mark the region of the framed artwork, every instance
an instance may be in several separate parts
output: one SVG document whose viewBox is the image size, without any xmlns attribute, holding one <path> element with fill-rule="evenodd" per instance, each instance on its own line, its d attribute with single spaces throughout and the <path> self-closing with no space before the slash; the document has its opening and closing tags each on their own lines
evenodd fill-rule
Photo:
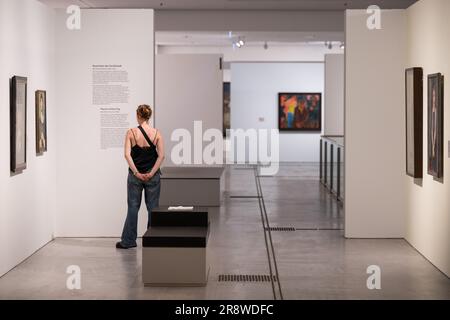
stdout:
<svg viewBox="0 0 450 320">
<path fill-rule="evenodd" d="M 226 132 L 230 129 L 230 101 L 231 93 L 230 88 L 231 90 L 231 86 L 230 82 L 224 82 L 223 85 L 223 134 L 224 138 L 226 136 Z"/>
<path fill-rule="evenodd" d="M 406 113 L 406 171 L 408 175 L 414 178 L 423 178 L 423 68 L 410 68 L 405 71 Z"/>
<path fill-rule="evenodd" d="M 25 77 L 14 76 L 11 81 L 10 104 L 10 131 L 11 147 L 10 151 L 11 171 L 15 173 L 20 172 L 26 168 L 26 145 L 27 143 L 26 138 L 27 134 L 26 130 L 27 124 L 27 78 Z"/>
<path fill-rule="evenodd" d="M 279 93 L 278 98 L 278 125 L 280 131 L 321 131 L 321 119 L 322 97 L 322 93 Z"/>
<path fill-rule="evenodd" d="M 428 174 L 429 174 L 436 178 L 443 178 L 443 113 L 444 97 L 443 92 L 444 86 L 443 81 L 443 77 L 440 73 L 428 75 Z"/>
<path fill-rule="evenodd" d="M 35 92 L 35 104 L 36 126 L 36 154 L 42 154 L 47 151 L 47 119 L 46 114 L 47 116 L 46 107 L 46 91 L 40 90 Z"/>
</svg>

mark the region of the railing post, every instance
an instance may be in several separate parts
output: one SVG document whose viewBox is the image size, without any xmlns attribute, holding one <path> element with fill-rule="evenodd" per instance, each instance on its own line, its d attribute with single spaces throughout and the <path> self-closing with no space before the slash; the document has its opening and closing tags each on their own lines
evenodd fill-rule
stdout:
<svg viewBox="0 0 450 320">
<path fill-rule="evenodd" d="M 330 147 L 330 191 L 332 194 L 333 190 L 333 184 L 334 166 L 334 144 L 331 144 Z"/>
<path fill-rule="evenodd" d="M 328 170 L 327 165 L 328 167 L 327 158 L 328 143 L 326 140 L 324 143 L 325 147 L 324 154 L 324 184 L 327 185 L 327 172 Z"/>
<path fill-rule="evenodd" d="M 320 181 L 323 182 L 322 180 L 323 176 L 323 158 L 322 160 L 323 154 L 323 141 L 324 140 L 320 139 L 320 170 L 319 168 L 320 174 Z"/>
<path fill-rule="evenodd" d="M 337 195 L 338 201 L 340 198 L 341 180 L 341 167 L 340 169 L 341 163 L 341 149 L 339 146 L 337 149 Z"/>
</svg>

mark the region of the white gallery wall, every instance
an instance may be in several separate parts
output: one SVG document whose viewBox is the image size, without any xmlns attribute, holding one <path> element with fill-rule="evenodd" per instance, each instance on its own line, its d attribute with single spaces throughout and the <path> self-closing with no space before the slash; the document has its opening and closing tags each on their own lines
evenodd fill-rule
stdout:
<svg viewBox="0 0 450 320">
<path fill-rule="evenodd" d="M 323 130 L 325 135 L 344 135 L 344 72 L 345 68 L 344 63 L 345 59 L 343 54 L 325 54 L 325 74 L 324 97 L 324 128 Z"/>
<path fill-rule="evenodd" d="M 368 30 L 366 23 L 369 16 L 365 10 L 347 10 L 346 15 L 345 125 L 345 235 L 349 238 L 403 238 L 405 234 L 405 207 L 404 167 L 405 155 L 404 76 L 406 52 L 406 10 L 382 10 L 382 28 L 378 30 Z"/>
<path fill-rule="evenodd" d="M 156 82 L 155 122 L 156 128 L 162 132 L 165 143 L 166 155 L 165 166 L 175 165 L 172 156 L 172 149 L 175 145 L 179 145 L 183 140 L 172 141 L 171 137 L 175 129 L 186 129 L 190 134 L 192 139 L 190 145 L 195 151 L 194 121 L 202 121 L 202 132 L 196 135 L 201 139 L 204 131 L 214 127 L 222 132 L 223 86 L 223 76 L 220 61 L 222 55 L 215 54 L 175 55 L 165 55 L 157 54 L 156 59 L 156 68 L 155 72 Z M 203 164 L 200 158 L 200 163 L 194 163 L 194 150 L 190 156 L 186 156 L 187 164 Z M 200 142 L 196 144 L 199 148 L 208 144 Z"/>
<path fill-rule="evenodd" d="M 415 180 L 403 174 L 406 185 L 406 208 L 407 212 L 406 229 L 406 239 L 429 260 L 450 277 L 450 171 L 448 155 L 448 143 L 450 136 L 450 63 L 449 55 L 450 43 L 448 32 L 450 28 L 450 0 L 429 0 L 418 2 L 407 10 L 408 44 L 408 52 L 407 67 L 422 67 L 424 72 L 424 91 L 423 114 L 424 123 L 423 132 L 423 180 Z M 444 175 L 443 182 L 435 181 L 432 176 L 427 174 L 427 147 L 428 143 L 427 132 L 427 74 L 441 73 L 445 76 L 444 83 Z M 404 165 L 401 171 L 404 172 Z"/>
<path fill-rule="evenodd" d="M 324 63 L 231 63 L 231 129 L 278 129 L 278 92 L 323 92 L 324 82 Z M 280 132 L 280 162 L 319 162 L 319 150 L 320 132 L 314 133 L 304 133 L 300 132 L 292 133 Z"/>
<path fill-rule="evenodd" d="M 53 21 L 55 12 L 39 2 L 32 0 L 0 0 L 0 147 L 1 151 L 0 164 L 0 244 L 0 276 L 15 266 L 53 238 L 55 208 L 56 178 L 56 108 L 54 77 L 55 66 Z M 15 75 L 28 77 L 27 108 L 27 168 L 23 173 L 10 176 L 10 108 L 9 79 Z M 36 156 L 35 139 L 35 100 L 34 95 L 36 90 L 47 90 L 47 121 L 48 151 L 41 156 Z"/>
<path fill-rule="evenodd" d="M 120 236 L 126 215 L 127 205 L 127 182 L 128 167 L 124 158 L 123 145 L 126 132 L 102 130 L 104 117 L 103 112 L 119 112 L 115 116 L 107 118 L 106 122 L 129 128 L 137 125 L 135 115 L 136 106 L 145 103 L 153 106 L 154 96 L 154 51 L 153 10 L 113 9 L 107 10 L 81 10 L 81 30 L 69 30 L 66 26 L 67 15 L 64 10 L 58 12 L 56 21 L 57 65 L 56 81 L 58 113 L 57 141 L 58 148 L 57 184 L 58 190 L 56 194 L 58 209 L 56 224 L 56 236 L 74 237 L 87 236 Z M 98 76 L 115 78 L 113 85 L 122 87 L 108 92 L 108 86 L 103 87 L 100 102 L 94 99 L 94 66 L 115 66 L 117 73 Z M 141 209 L 139 225 L 139 235 L 144 231 L 147 221 L 146 210 Z M 126 92 L 116 97 L 112 93 L 124 90 L 128 90 L 128 98 L 124 98 Z M 103 147 L 104 142 L 115 147 Z"/>
</svg>

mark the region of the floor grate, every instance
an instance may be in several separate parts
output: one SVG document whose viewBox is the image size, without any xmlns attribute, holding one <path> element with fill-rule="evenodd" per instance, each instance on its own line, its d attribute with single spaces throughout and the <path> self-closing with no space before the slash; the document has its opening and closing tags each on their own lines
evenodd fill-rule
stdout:
<svg viewBox="0 0 450 320">
<path fill-rule="evenodd" d="M 298 228 L 295 230 L 300 231 L 342 231 L 345 229 L 339 228 Z"/>
<path fill-rule="evenodd" d="M 232 199 L 251 199 L 255 198 L 257 199 L 262 197 L 255 195 L 257 196 L 240 196 L 230 195 L 229 198 Z"/>
<path fill-rule="evenodd" d="M 290 231 L 296 231 L 296 228 L 292 227 L 271 227 L 267 228 L 267 227 L 264 229 L 272 231 L 281 231 L 285 232 Z"/>
<path fill-rule="evenodd" d="M 222 274 L 220 275 L 219 276 L 219 282 L 271 282 L 271 276 L 269 275 L 232 275 Z M 274 274 L 272 277 L 273 282 L 277 282 L 277 278 Z"/>
</svg>

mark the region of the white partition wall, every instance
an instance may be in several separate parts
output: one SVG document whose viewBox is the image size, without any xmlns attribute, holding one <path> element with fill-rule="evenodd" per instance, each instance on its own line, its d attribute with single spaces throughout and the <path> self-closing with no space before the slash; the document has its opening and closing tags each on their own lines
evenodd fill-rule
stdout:
<svg viewBox="0 0 450 320">
<path fill-rule="evenodd" d="M 0 143 L 0 244 L 0 276 L 15 266 L 53 238 L 56 184 L 56 108 L 54 77 L 54 35 L 53 31 L 54 17 L 53 11 L 37 1 L 21 0 L 0 0 Z M 14 75 L 28 77 L 27 112 L 27 169 L 20 174 L 10 176 L 10 105 L 9 80 Z M 47 90 L 47 123 L 48 151 L 42 156 L 36 156 L 35 139 L 35 90 Z"/>
<path fill-rule="evenodd" d="M 324 108 L 324 135 L 344 135 L 344 54 L 327 54 L 325 57 L 325 65 Z"/>
<path fill-rule="evenodd" d="M 154 81 L 153 77 L 154 51 L 153 10 L 127 10 L 123 9 L 96 10 L 81 10 L 81 30 L 70 30 L 66 28 L 67 14 L 63 11 L 58 13 L 56 23 L 57 59 L 57 75 L 58 142 L 57 190 L 58 212 L 56 222 L 56 235 L 73 237 L 86 236 L 120 236 L 127 209 L 126 184 L 128 166 L 124 158 L 123 147 L 126 128 L 136 126 L 135 112 L 137 105 L 145 103 L 153 105 Z M 144 231 L 147 220 L 144 208 L 140 213 L 139 234 Z"/>
<path fill-rule="evenodd" d="M 448 34 L 450 27 L 450 0 L 437 0 L 433 1 L 421 1 L 411 7 L 407 10 L 408 26 L 408 53 L 407 67 L 422 67 L 424 72 L 424 95 L 423 114 L 424 118 L 423 137 L 423 180 L 417 181 L 405 175 L 407 208 L 406 233 L 406 239 L 438 268 L 450 277 L 450 205 L 449 201 L 450 189 L 450 171 L 448 155 L 448 142 L 450 138 L 450 65 L 449 61 L 450 41 Z M 436 181 L 427 172 L 427 78 L 427 74 L 441 72 L 445 76 L 444 118 L 444 177 L 442 182 Z"/>
<path fill-rule="evenodd" d="M 365 10 L 348 10 L 346 16 L 346 44 L 345 141 L 345 236 L 351 238 L 403 238 L 405 234 L 405 194 L 404 189 L 405 163 L 405 131 L 404 76 L 406 52 L 406 10 L 382 10 L 382 28 L 378 30 L 370 30 L 367 26 L 368 15 Z"/>
<path fill-rule="evenodd" d="M 201 121 L 203 132 L 211 127 L 222 131 L 223 87 L 223 75 L 220 60 L 222 56 L 217 54 L 205 55 L 188 55 L 178 54 L 176 55 L 157 55 L 155 72 L 156 84 L 155 122 L 156 126 L 162 133 L 165 139 L 166 159 L 164 165 L 169 166 L 174 164 L 172 157 L 172 148 L 180 142 L 170 140 L 175 129 L 184 129 L 191 134 L 191 139 L 192 150 L 189 164 L 194 164 L 194 138 L 202 139 L 202 131 L 194 136 L 194 121 Z M 196 146 L 206 145 L 201 142 Z M 204 163 L 200 160 L 199 166 Z"/>
<path fill-rule="evenodd" d="M 323 92 L 324 80 L 324 63 L 232 63 L 231 68 L 231 129 L 238 129 L 278 129 L 278 92 Z M 310 133 L 306 132 L 282 133 L 280 135 L 280 162 L 319 162 L 319 150 L 320 132 Z"/>
</svg>

